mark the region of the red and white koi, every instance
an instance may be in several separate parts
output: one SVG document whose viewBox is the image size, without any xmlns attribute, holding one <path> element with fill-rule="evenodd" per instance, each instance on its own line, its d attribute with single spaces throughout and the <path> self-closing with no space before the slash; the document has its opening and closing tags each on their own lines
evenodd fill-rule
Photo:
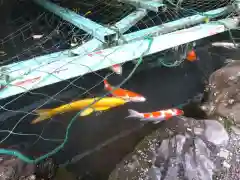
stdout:
<svg viewBox="0 0 240 180">
<path fill-rule="evenodd" d="M 140 94 L 124 89 L 120 88 L 118 88 L 114 90 L 112 90 L 116 87 L 110 85 L 105 78 L 104 83 L 104 88 L 108 91 L 110 91 L 113 96 L 120 98 L 122 98 L 128 101 L 135 102 L 145 102 L 146 100 L 146 98 Z"/>
<path fill-rule="evenodd" d="M 123 72 L 121 64 L 116 64 L 110 67 L 110 69 L 114 72 L 119 75 L 122 75 L 122 70 Z"/>
<path fill-rule="evenodd" d="M 150 122 L 154 122 L 152 123 L 156 124 L 163 121 L 168 120 L 175 116 L 180 116 L 184 114 L 184 112 L 182 110 L 174 108 L 170 109 L 169 109 L 157 111 L 153 112 L 141 113 L 131 109 L 127 110 L 129 111 L 129 116 L 125 117 L 128 118 L 134 117 L 140 119 L 140 121 Z"/>
</svg>

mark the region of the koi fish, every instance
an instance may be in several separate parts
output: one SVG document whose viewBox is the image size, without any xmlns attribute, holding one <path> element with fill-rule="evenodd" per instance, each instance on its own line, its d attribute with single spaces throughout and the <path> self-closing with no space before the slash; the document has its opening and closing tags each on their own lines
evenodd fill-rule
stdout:
<svg viewBox="0 0 240 180">
<path fill-rule="evenodd" d="M 39 39 L 43 37 L 43 34 L 38 34 L 40 35 L 32 35 L 32 38 L 35 39 Z"/>
<path fill-rule="evenodd" d="M 119 75 L 122 75 L 122 66 L 120 64 L 116 64 L 110 67 L 110 69 L 114 72 Z"/>
<path fill-rule="evenodd" d="M 186 57 L 186 61 L 187 60 L 191 62 L 196 61 L 198 59 L 195 51 L 193 50 L 191 50 L 187 53 Z"/>
<path fill-rule="evenodd" d="M 82 112 L 81 112 L 79 116 L 85 116 L 89 115 L 94 112 L 101 111 L 105 111 L 112 108 L 122 105 L 129 101 L 127 101 L 121 98 L 113 97 L 106 97 L 104 98 L 103 98 L 93 104 L 92 103 L 100 98 L 90 98 L 82 100 L 75 101 L 52 109 L 41 109 L 34 111 L 38 114 L 38 118 L 37 118 L 31 122 L 31 124 L 35 124 L 42 121 L 50 118 L 56 115 L 68 112 L 81 110 L 82 109 L 90 105 L 92 105 L 86 109 Z"/>
<path fill-rule="evenodd" d="M 135 117 L 140 119 L 140 121 L 150 122 L 154 122 L 152 123 L 156 124 L 165 120 L 167 120 L 175 116 L 180 116 L 184 114 L 184 112 L 183 111 L 179 109 L 174 108 L 172 109 L 161 110 L 159 111 L 153 112 L 141 113 L 131 109 L 128 110 L 130 115 L 125 118 Z"/>
<path fill-rule="evenodd" d="M 86 16 L 92 13 L 92 11 L 88 11 L 83 15 Z"/>
<path fill-rule="evenodd" d="M 210 21 L 210 20 L 207 16 L 204 20 L 205 23 L 209 23 Z"/>
<path fill-rule="evenodd" d="M 0 51 L 0 56 L 6 56 L 8 54 L 6 52 L 2 51 Z"/>
<path fill-rule="evenodd" d="M 223 47 L 229 49 L 236 49 L 240 47 L 240 44 L 239 43 L 235 43 L 235 44 L 231 42 L 213 42 L 211 45 L 215 47 Z"/>
<path fill-rule="evenodd" d="M 115 88 L 109 84 L 105 78 L 104 83 L 104 88 L 108 91 L 110 91 L 113 96 L 125 99 L 125 100 L 133 102 L 145 102 L 146 100 L 146 98 L 139 94 L 125 89 L 119 88 L 118 88 L 113 91 L 111 91 Z"/>
</svg>

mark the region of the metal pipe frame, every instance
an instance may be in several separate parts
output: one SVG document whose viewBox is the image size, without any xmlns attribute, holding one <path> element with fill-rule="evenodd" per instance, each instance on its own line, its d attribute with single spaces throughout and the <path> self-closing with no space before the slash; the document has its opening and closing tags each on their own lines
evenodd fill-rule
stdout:
<svg viewBox="0 0 240 180">
<path fill-rule="evenodd" d="M 162 2 L 161 4 L 161 1 L 157 2 L 159 1 L 147 0 L 118 0 L 121 2 L 127 3 L 132 5 L 136 7 L 137 8 L 143 8 L 151 11 L 158 12 L 162 9 L 161 8 L 165 6 Z"/>
<path fill-rule="evenodd" d="M 154 37 L 152 43 L 148 52 L 146 52 L 149 45 L 149 40 L 145 39 L 134 41 L 130 43 L 94 52 L 90 54 L 85 55 L 81 57 L 78 56 L 69 58 L 61 59 L 61 61 L 56 61 L 46 65 L 40 66 L 36 69 L 35 69 L 27 75 L 23 76 L 23 80 L 20 81 L 18 80 L 12 82 L 11 85 L 0 91 L 0 99 L 2 99 L 14 95 L 22 93 L 28 90 L 32 90 L 41 87 L 59 82 L 65 80 L 76 77 L 109 67 L 115 64 L 123 63 L 131 60 L 136 59 L 144 55 L 148 55 L 168 49 L 177 46 L 191 42 L 220 33 L 221 33 L 230 29 L 236 29 L 239 24 L 239 17 L 234 18 L 229 18 L 205 24 L 203 24 L 189 28 Z M 21 84 L 23 86 L 15 86 Z M 11 72 L 13 73 L 20 73 L 18 72 Z M 11 77 L 11 73 L 9 74 Z"/>
<path fill-rule="evenodd" d="M 89 19 L 79 15 L 76 13 L 70 10 L 59 6 L 46 0 L 35 0 L 33 1 L 46 9 L 51 12 L 57 15 L 62 18 L 62 19 L 71 23 L 77 27 L 83 30 L 94 37 L 94 38 L 98 39 L 103 42 L 108 42 L 113 40 L 116 39 L 117 35 L 116 31 L 113 31 L 113 30 L 103 26 L 99 24 L 94 22 Z"/>
</svg>

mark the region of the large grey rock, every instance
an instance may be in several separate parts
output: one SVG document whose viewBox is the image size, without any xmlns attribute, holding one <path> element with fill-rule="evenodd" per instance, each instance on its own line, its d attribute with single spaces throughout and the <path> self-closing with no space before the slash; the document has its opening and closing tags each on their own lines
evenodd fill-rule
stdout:
<svg viewBox="0 0 240 180">
<path fill-rule="evenodd" d="M 182 124 L 181 131 L 174 135 L 170 129 L 163 129 L 161 128 L 146 138 L 136 147 L 135 151 L 127 156 L 116 168 L 109 177 L 109 180 L 114 180 L 118 179 L 123 180 L 129 179 L 134 180 L 142 179 L 147 180 L 159 180 L 157 179 L 172 180 L 181 179 L 211 180 L 215 170 L 223 168 L 223 161 L 229 157 L 227 156 L 222 157 L 218 155 L 227 145 L 229 141 L 229 137 L 223 126 L 218 122 L 214 120 L 196 120 L 185 118 L 178 120 L 179 124 Z M 168 132 L 168 138 L 162 137 L 163 132 Z M 175 128 L 179 127 L 177 124 Z"/>
<path fill-rule="evenodd" d="M 203 108 L 207 113 L 209 116 L 216 117 L 223 117 L 233 121 L 234 123 L 239 124 L 240 124 L 240 61 L 236 61 L 236 62 L 229 63 L 228 65 L 216 71 L 211 75 L 209 79 L 208 92 L 208 101 L 203 107 Z"/>
</svg>

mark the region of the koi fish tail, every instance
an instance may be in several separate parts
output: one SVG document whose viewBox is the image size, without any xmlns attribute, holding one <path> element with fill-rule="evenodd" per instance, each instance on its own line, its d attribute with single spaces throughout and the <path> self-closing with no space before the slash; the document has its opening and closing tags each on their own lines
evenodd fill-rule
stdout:
<svg viewBox="0 0 240 180">
<path fill-rule="evenodd" d="M 38 117 L 30 123 L 33 124 L 35 124 L 48 119 L 52 117 L 51 109 L 43 109 L 39 110 L 34 111 L 37 113 Z"/>
<path fill-rule="evenodd" d="M 106 90 L 110 90 L 111 92 L 112 88 L 111 85 L 108 83 L 106 79 L 104 79 L 103 83 L 104 81 L 104 87 Z"/>
<path fill-rule="evenodd" d="M 130 109 L 128 109 L 129 114 L 130 115 L 125 118 L 133 118 L 131 117 L 139 118 L 143 118 L 141 114 L 141 113 L 138 112 L 134 110 Z"/>
</svg>

